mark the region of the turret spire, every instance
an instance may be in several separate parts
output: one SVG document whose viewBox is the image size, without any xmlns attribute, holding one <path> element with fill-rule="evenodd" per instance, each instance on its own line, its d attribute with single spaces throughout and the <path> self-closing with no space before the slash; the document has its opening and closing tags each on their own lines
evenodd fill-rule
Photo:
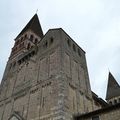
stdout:
<svg viewBox="0 0 120 120">
<path fill-rule="evenodd" d="M 112 72 L 109 72 L 108 81 L 107 89 L 106 100 L 108 100 L 115 97 L 120 96 L 120 86 L 119 85 L 111 73 Z"/>
<path fill-rule="evenodd" d="M 39 19 L 37 14 L 35 14 L 25 27 L 23 29 L 16 38 L 17 39 L 19 37 L 28 30 L 31 30 L 41 38 L 43 37 L 43 32 L 40 24 Z"/>
</svg>

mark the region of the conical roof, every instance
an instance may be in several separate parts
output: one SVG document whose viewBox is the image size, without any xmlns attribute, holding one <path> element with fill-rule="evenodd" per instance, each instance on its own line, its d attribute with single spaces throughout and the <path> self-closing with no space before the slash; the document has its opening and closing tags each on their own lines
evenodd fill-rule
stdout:
<svg viewBox="0 0 120 120">
<path fill-rule="evenodd" d="M 108 81 L 107 89 L 106 100 L 108 100 L 115 97 L 120 96 L 120 86 L 119 85 L 111 73 L 112 72 L 109 72 Z"/>
<path fill-rule="evenodd" d="M 43 32 L 40 24 L 39 19 L 37 14 L 35 14 L 25 27 L 23 29 L 16 38 L 16 39 L 23 34 L 28 30 L 32 30 L 33 32 L 42 38 L 43 36 Z"/>
</svg>

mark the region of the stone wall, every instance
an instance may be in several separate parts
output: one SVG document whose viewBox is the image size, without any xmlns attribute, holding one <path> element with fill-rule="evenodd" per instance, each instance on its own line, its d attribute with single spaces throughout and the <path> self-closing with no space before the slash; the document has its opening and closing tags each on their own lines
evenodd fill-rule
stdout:
<svg viewBox="0 0 120 120">
<path fill-rule="evenodd" d="M 13 60 L 8 60 L 8 65 L 11 63 L 16 61 L 16 65 L 10 69 L 8 66 L 8 73 L 6 76 L 6 80 L 3 81 L 2 86 L 1 92 L 0 111 L 0 116 L 1 120 L 6 120 L 15 112 L 21 116 L 26 120 L 55 120 L 68 119 L 66 120 L 72 119 L 72 116 L 77 113 L 84 113 L 92 111 L 92 98 L 88 75 L 87 66 L 85 58 L 85 52 L 61 29 L 56 29 L 52 30 L 49 30 L 37 47 L 33 52 L 34 48 L 29 51 L 21 56 Z M 71 43 L 71 47 L 67 43 L 68 37 Z"/>
<path fill-rule="evenodd" d="M 88 74 L 86 61 L 85 56 L 85 52 L 69 37 L 63 30 L 62 32 L 62 39 L 63 43 L 62 48 L 62 55 L 63 67 L 64 65 L 63 70 L 66 82 L 66 92 L 67 90 L 66 98 L 67 110 L 71 117 L 72 117 L 72 115 L 79 113 L 84 113 L 89 112 L 93 110 L 93 106 L 92 105 L 93 103 L 91 93 L 91 89 L 90 87 Z"/>
</svg>

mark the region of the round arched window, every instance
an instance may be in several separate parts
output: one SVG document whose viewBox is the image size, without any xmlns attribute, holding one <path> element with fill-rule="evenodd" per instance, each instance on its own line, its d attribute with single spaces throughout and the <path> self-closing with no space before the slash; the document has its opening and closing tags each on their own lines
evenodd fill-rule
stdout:
<svg viewBox="0 0 120 120">
<path fill-rule="evenodd" d="M 27 37 L 27 34 L 25 34 L 24 39 L 28 38 Z"/>
<path fill-rule="evenodd" d="M 38 39 L 36 38 L 34 42 L 36 45 L 38 43 Z"/>
<path fill-rule="evenodd" d="M 28 51 L 31 47 L 30 43 L 28 43 L 27 47 Z"/>
<path fill-rule="evenodd" d="M 34 38 L 32 34 L 30 37 L 30 41 L 34 42 L 33 41 L 33 37 Z"/>
</svg>

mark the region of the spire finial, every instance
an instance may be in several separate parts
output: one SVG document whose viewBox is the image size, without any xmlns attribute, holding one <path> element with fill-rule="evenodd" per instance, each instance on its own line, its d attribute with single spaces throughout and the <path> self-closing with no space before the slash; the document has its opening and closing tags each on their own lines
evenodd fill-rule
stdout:
<svg viewBox="0 0 120 120">
<path fill-rule="evenodd" d="M 37 8 L 36 13 L 37 15 L 38 10 Z"/>
</svg>

